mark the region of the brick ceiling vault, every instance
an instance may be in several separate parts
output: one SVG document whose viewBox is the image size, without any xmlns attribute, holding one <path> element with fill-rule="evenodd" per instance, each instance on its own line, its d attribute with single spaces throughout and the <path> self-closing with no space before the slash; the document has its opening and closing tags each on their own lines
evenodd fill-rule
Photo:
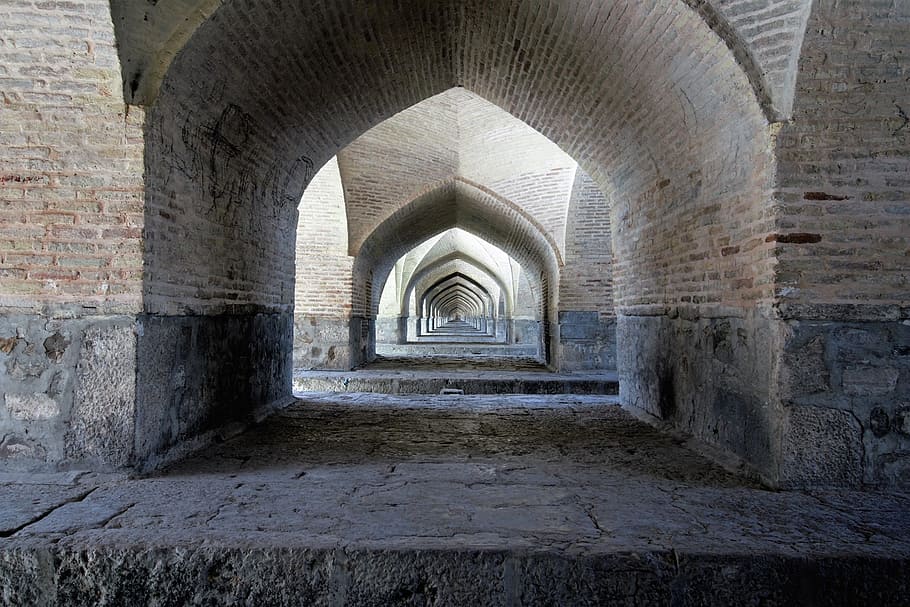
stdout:
<svg viewBox="0 0 910 607">
<path fill-rule="evenodd" d="M 440 181 L 459 179 L 485 189 L 522 209 L 551 240 L 561 259 L 564 255 L 567 210 L 577 163 L 550 140 L 500 108 L 462 88 L 454 88 L 423 101 L 389 118 L 360 136 L 338 154 L 338 165 L 344 192 L 350 238 L 350 255 L 356 255 L 361 243 L 380 223 L 419 194 Z"/>
<path fill-rule="evenodd" d="M 730 303 L 756 301 L 773 294 L 773 264 L 764 244 L 752 253 L 760 263 L 723 256 L 721 252 L 772 230 L 766 208 L 774 170 L 766 109 L 728 44 L 693 8 L 678 0 L 579 2 L 461 0 L 457 2 L 410 0 L 380 6 L 347 0 L 301 3 L 236 0 L 223 3 L 195 32 L 170 64 L 147 118 L 147 241 L 162 243 L 146 259 L 145 301 L 151 313 L 176 290 L 187 293 L 185 309 L 202 312 L 216 295 L 211 286 L 224 271 L 217 255 L 199 261 L 158 236 L 176 228 L 156 210 L 180 207 L 182 232 L 217 230 L 212 239 L 237 253 L 228 279 L 233 305 L 281 310 L 290 303 L 286 284 L 293 284 L 293 263 L 283 251 L 294 246 L 289 201 L 298 201 L 313 171 L 374 126 L 398 112 L 459 85 L 523 121 L 578 161 L 613 205 L 611 227 L 618 260 L 615 293 L 619 305 L 638 306 L 679 301 Z M 558 260 L 561 246 L 553 236 L 547 247 Z M 534 232 L 548 233 L 533 216 Z M 707 266 L 718 279 L 705 283 Z M 348 247 L 355 247 L 358 234 L 351 233 Z M 687 252 L 693 243 L 705 250 Z M 647 280 L 635 280 L 628 268 Z"/>
<path fill-rule="evenodd" d="M 773 120 L 786 120 L 792 109 L 796 67 L 812 0 L 682 0 L 700 15 L 733 52 L 738 62 L 748 77 L 767 115 Z M 112 11 L 122 67 L 124 98 L 129 104 L 146 105 L 154 103 L 162 80 L 175 57 L 199 27 L 223 4 L 224 0 L 163 0 L 141 3 L 124 0 L 111 0 Z M 277 17 L 281 14 L 266 7 L 263 14 Z M 451 11 L 460 17 L 465 12 Z M 463 25 L 458 23 L 454 28 L 463 29 Z"/>
</svg>

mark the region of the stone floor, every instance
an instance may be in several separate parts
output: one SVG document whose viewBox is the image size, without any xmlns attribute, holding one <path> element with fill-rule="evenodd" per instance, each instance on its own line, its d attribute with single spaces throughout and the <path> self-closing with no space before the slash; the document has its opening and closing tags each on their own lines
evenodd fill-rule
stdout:
<svg viewBox="0 0 910 607">
<path fill-rule="evenodd" d="M 73 473 L 0 478 L 0 604 L 175 604 L 455 605 L 694 604 L 908 604 L 910 597 L 910 494 L 836 491 L 774 493 L 719 468 L 674 439 L 631 417 L 606 396 L 396 396 L 369 394 L 313 394 L 254 428 L 152 477 L 134 478 Z"/>
</svg>

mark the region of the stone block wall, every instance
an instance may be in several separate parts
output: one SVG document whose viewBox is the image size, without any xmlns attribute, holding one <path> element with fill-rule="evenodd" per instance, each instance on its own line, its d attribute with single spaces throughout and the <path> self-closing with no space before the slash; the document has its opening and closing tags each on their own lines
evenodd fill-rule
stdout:
<svg viewBox="0 0 910 607">
<path fill-rule="evenodd" d="M 781 484 L 789 486 L 836 482 L 848 486 L 907 485 L 910 481 L 910 309 L 905 309 L 901 317 L 891 320 L 856 322 L 790 320 L 785 324 L 780 380 L 780 393 L 787 417 L 788 429 L 783 447 Z"/>
<path fill-rule="evenodd" d="M 0 318 L 0 425 L 0 469 L 22 470 L 92 466 L 100 468 L 113 468 L 135 464 L 136 366 L 137 327 L 133 317 L 45 318 L 33 315 L 8 315 Z"/>
<path fill-rule="evenodd" d="M 718 446 L 742 459 L 753 471 L 772 484 L 777 484 L 780 462 L 780 445 L 782 437 L 782 411 L 774 390 L 776 350 L 780 347 L 776 321 L 760 310 L 717 309 L 712 311 L 701 308 L 681 306 L 649 315 L 620 315 L 617 319 L 618 365 L 620 384 L 620 397 L 624 405 L 641 410 L 711 444 Z"/>
<path fill-rule="evenodd" d="M 573 311 L 560 311 L 558 317 L 559 351 L 555 354 L 559 370 L 564 371 L 589 370 L 616 370 L 616 318 L 612 316 L 603 316 L 597 312 Z"/>
</svg>

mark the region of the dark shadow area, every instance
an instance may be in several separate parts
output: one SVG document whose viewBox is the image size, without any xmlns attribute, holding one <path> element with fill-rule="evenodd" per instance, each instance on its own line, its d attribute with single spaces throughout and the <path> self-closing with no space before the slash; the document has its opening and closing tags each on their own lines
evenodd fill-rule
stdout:
<svg viewBox="0 0 910 607">
<path fill-rule="evenodd" d="M 240 436 L 212 448 L 163 472 L 162 476 L 199 476 L 252 473 L 293 468 L 306 472 L 306 468 L 413 463 L 515 462 L 525 469 L 550 472 L 557 468 L 569 477 L 575 474 L 601 474 L 644 481 L 671 481 L 699 487 L 757 487 L 719 467 L 683 446 L 682 442 L 632 417 L 608 397 L 451 396 L 429 395 L 420 398 L 365 394 L 332 394 L 306 398 Z"/>
</svg>

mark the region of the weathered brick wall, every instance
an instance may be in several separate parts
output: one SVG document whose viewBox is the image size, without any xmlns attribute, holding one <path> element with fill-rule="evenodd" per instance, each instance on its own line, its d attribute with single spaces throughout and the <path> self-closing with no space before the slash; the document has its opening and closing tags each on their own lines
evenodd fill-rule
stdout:
<svg viewBox="0 0 910 607">
<path fill-rule="evenodd" d="M 776 281 L 781 304 L 796 310 L 803 304 L 906 305 L 910 286 L 907 270 L 907 251 L 910 246 L 910 154 L 910 122 L 907 96 L 908 46 L 910 39 L 910 8 L 903 4 L 834 3 L 820 0 L 815 6 L 802 57 L 793 122 L 785 126 L 778 137 L 778 207 L 775 251 L 778 261 Z M 807 308 L 796 315 L 814 315 Z"/>
<path fill-rule="evenodd" d="M 9 0 L 4 2 L 0 38 L 0 282 L 0 306 L 34 311 L 45 304 L 77 304 L 78 315 L 99 312 L 135 312 L 140 308 L 143 222 L 142 135 L 143 110 L 124 106 L 114 36 L 107 2 L 91 0 L 72 2 L 40 2 Z"/>
<path fill-rule="evenodd" d="M 813 0 L 717 0 L 713 2 L 703 2 L 699 0 L 686 0 L 694 9 L 699 10 L 734 50 L 737 58 L 766 100 L 770 114 L 776 119 L 785 119 L 790 113 L 793 101 L 793 87 L 796 76 L 796 69 L 807 21 Z"/>
<path fill-rule="evenodd" d="M 560 284 L 559 303 L 560 310 L 573 311 L 593 311 L 604 317 L 614 317 L 612 268 L 613 258 L 611 237 L 610 208 L 608 201 L 595 183 L 582 169 L 575 174 L 567 214 L 565 263 L 560 273 Z"/>
<path fill-rule="evenodd" d="M 563 254 L 567 207 L 572 181 L 577 164 L 573 159 L 552 142 L 499 107 L 464 89 L 454 89 L 451 94 L 458 99 L 458 174 L 468 180 L 484 185 L 523 208 L 552 238 L 559 252 Z"/>
<path fill-rule="evenodd" d="M 323 318 L 348 318 L 351 312 L 352 258 L 347 255 L 347 226 L 344 193 L 337 160 L 333 157 L 314 177 L 305 191 L 298 209 L 297 235 L 296 239 L 295 314 Z"/>
<path fill-rule="evenodd" d="M 422 23 L 404 7 L 382 13 L 355 11 L 345 3 L 284 7 L 267 18 L 257 19 L 257 10 L 271 10 L 265 5 L 240 2 L 221 7 L 194 35 L 185 51 L 176 58 L 161 88 L 149 122 L 148 180 L 149 240 L 147 255 L 146 305 L 151 311 L 178 312 L 185 310 L 207 313 L 248 308 L 282 310 L 291 305 L 293 290 L 294 211 L 315 168 L 323 165 L 342 147 L 386 116 L 442 89 L 443 72 L 429 74 L 414 86 L 390 88 L 380 85 L 382 79 L 408 65 L 416 65 L 439 54 L 441 30 L 436 22 L 446 15 L 431 15 Z M 318 24 L 334 22 L 362 28 L 379 28 L 387 51 L 403 60 L 386 66 L 383 52 L 365 52 L 360 61 L 348 56 L 313 60 L 342 41 L 329 29 Z M 257 44 L 293 39 L 279 62 Z M 196 248 L 169 245 L 176 240 L 187 242 L 186 234 L 200 234 Z M 303 82 L 320 82 L 320 95 L 309 95 Z M 253 27 L 240 33 L 233 24 L 251 21 Z M 364 45 L 378 49 L 378 35 Z M 387 88 L 387 94 L 371 97 Z"/>
</svg>

